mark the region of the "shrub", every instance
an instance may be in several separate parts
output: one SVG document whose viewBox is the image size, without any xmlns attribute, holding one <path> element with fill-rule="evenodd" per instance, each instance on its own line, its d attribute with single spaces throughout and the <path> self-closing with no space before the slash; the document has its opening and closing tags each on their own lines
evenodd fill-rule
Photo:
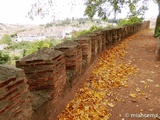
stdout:
<svg viewBox="0 0 160 120">
<path fill-rule="evenodd" d="M 89 32 L 91 32 L 101 29 L 103 27 L 93 25 L 93 26 L 90 27 Z"/>
<path fill-rule="evenodd" d="M 20 59 L 20 56 L 14 56 L 13 60 L 16 60 Z"/>
<path fill-rule="evenodd" d="M 87 30 L 83 30 L 79 32 L 77 32 L 77 36 L 79 36 L 89 33 L 89 31 Z"/>
<path fill-rule="evenodd" d="M 112 28 L 113 28 L 113 24 L 110 24 L 108 25 L 104 28 L 109 28 L 107 29 Z"/>
<path fill-rule="evenodd" d="M 4 64 L 10 61 L 11 58 L 10 58 L 9 54 L 2 53 L 0 50 L 0 64 Z"/>
<path fill-rule="evenodd" d="M 17 33 L 14 33 L 10 35 L 12 37 L 10 38 L 15 37 L 17 36 Z"/>
<path fill-rule="evenodd" d="M 123 26 L 128 25 L 128 20 L 124 19 L 123 19 L 118 22 L 118 26 Z"/>
<path fill-rule="evenodd" d="M 139 18 L 136 16 L 131 16 L 130 18 L 126 19 L 122 19 L 118 22 L 118 26 L 121 26 L 130 25 L 142 22 L 143 18 Z"/>
<path fill-rule="evenodd" d="M 4 34 L 1 39 L 1 43 L 4 44 L 10 44 L 12 41 L 11 36 L 7 34 Z"/>
<path fill-rule="evenodd" d="M 78 36 L 85 35 L 86 34 L 97 30 L 102 29 L 102 27 L 93 25 L 93 26 L 90 27 L 89 30 L 85 30 L 79 31 L 78 32 L 74 31 L 72 34 L 72 38 L 74 38 Z"/>
</svg>

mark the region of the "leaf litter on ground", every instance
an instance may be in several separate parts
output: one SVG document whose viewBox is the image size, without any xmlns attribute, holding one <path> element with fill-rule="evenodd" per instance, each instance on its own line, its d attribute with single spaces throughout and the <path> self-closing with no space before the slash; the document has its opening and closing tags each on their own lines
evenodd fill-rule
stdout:
<svg viewBox="0 0 160 120">
<path fill-rule="evenodd" d="M 109 111 L 109 107 L 114 107 L 115 105 L 116 104 L 112 101 L 107 100 L 107 96 L 114 96 L 115 100 L 119 101 L 119 97 L 118 99 L 111 91 L 111 89 L 122 86 L 127 87 L 127 80 L 128 76 L 135 74 L 138 72 L 138 68 L 135 67 L 128 63 L 124 63 L 117 61 L 120 59 L 124 58 L 126 51 L 127 42 L 131 39 L 128 38 L 111 49 L 107 50 L 101 54 L 98 63 L 94 68 L 89 78 L 85 82 L 83 87 L 79 89 L 79 90 L 75 95 L 74 99 L 69 102 L 66 107 L 58 117 L 59 120 L 108 120 L 111 115 Z M 129 95 L 132 97 L 136 97 L 136 95 L 132 94 Z"/>
</svg>

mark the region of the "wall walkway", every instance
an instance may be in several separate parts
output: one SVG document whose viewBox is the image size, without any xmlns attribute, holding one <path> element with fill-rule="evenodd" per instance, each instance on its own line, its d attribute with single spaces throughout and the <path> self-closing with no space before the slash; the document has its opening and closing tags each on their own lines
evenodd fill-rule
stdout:
<svg viewBox="0 0 160 120">
<path fill-rule="evenodd" d="M 100 54 L 105 50 L 115 45 L 124 39 L 142 30 L 149 28 L 150 22 L 146 21 L 141 23 L 128 26 L 110 29 L 104 29 L 100 30 L 81 36 L 77 37 L 74 41 L 66 41 L 60 44 L 53 48 L 43 48 L 34 53 L 27 56 L 17 61 L 16 62 L 16 67 L 13 67 L 4 65 L 0 65 L 0 119 L 5 120 L 53 120 L 62 110 L 68 102 L 68 101 L 72 99 L 74 95 L 73 90 L 76 90 L 82 83 L 82 82 L 86 77 L 89 72 L 93 67 L 95 62 Z"/>
</svg>

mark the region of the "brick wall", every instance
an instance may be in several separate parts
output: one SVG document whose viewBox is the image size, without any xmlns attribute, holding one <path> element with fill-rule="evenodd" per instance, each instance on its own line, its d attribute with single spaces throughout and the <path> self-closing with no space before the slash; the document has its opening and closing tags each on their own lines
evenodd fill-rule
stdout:
<svg viewBox="0 0 160 120">
<path fill-rule="evenodd" d="M 0 120 L 25 120 L 29 119 L 30 116 L 32 111 L 30 95 L 28 88 L 27 80 L 23 71 L 23 70 L 13 67 L 8 66 L 0 65 Z"/>
<path fill-rule="evenodd" d="M 80 47 L 81 45 L 82 51 L 82 66 L 87 66 L 91 61 L 91 49 L 92 51 L 91 42 L 91 38 L 83 36 L 81 36 L 73 40 L 78 43 L 79 43 Z"/>
<path fill-rule="evenodd" d="M 99 30 L 82 36 L 80 36 L 72 41 L 68 40 L 52 48 L 43 48 L 21 59 L 16 62 L 16 68 L 5 66 L 0 66 L 0 114 L 0 119 L 11 120 L 9 119 L 34 120 L 53 120 L 62 110 L 65 106 L 69 100 L 67 96 L 75 93 L 71 90 L 76 86 L 80 86 L 79 81 L 83 81 L 81 78 L 88 74 L 88 68 L 94 65 L 95 58 L 97 58 L 103 51 L 112 46 L 116 44 L 125 38 L 134 34 L 149 27 L 150 21 L 145 22 L 133 25 L 116 28 Z M 37 114 L 32 114 L 31 119 L 29 117 L 32 112 Z M 31 110 L 34 109 L 34 111 Z"/>
<path fill-rule="evenodd" d="M 64 86 L 66 79 L 66 73 L 65 58 L 64 54 L 62 52 L 49 48 L 44 48 L 40 50 L 21 59 L 16 62 L 16 67 L 23 69 L 25 73 L 28 80 L 29 87 L 31 91 L 47 90 L 51 90 L 53 92 L 50 92 L 50 97 L 54 97 L 53 98 L 57 97 L 62 90 Z"/>
<path fill-rule="evenodd" d="M 58 50 L 64 53 L 66 62 L 66 66 L 67 78 L 67 82 L 68 84 L 72 84 L 73 81 L 72 80 L 73 77 L 77 75 L 80 75 L 82 70 L 82 54 L 81 45 L 78 44 L 78 43 L 71 41 L 66 41 L 54 47 L 55 50 Z"/>
<path fill-rule="evenodd" d="M 84 35 L 84 37 L 87 37 L 91 39 L 91 49 L 92 47 L 91 52 L 91 57 L 93 60 L 98 53 L 98 45 L 97 34 L 91 33 L 88 34 Z"/>
</svg>

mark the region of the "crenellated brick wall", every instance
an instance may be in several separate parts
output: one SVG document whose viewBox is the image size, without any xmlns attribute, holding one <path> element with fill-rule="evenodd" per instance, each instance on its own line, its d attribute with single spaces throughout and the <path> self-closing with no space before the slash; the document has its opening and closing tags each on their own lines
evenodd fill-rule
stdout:
<svg viewBox="0 0 160 120">
<path fill-rule="evenodd" d="M 27 79 L 26 78 L 23 70 L 14 67 L 2 65 L 0 65 L 0 120 L 28 120 L 30 117 L 32 112 L 31 101 L 30 93 L 28 89 Z"/>
<path fill-rule="evenodd" d="M 81 45 L 82 53 L 82 64 L 84 67 L 88 65 L 91 61 L 91 52 L 92 48 L 91 43 L 91 38 L 83 36 L 79 36 L 81 37 L 76 38 L 74 41 L 78 43 L 79 43 L 80 47 Z"/>
<path fill-rule="evenodd" d="M 56 119 L 56 116 L 61 112 L 68 102 L 70 100 L 73 98 L 75 91 L 82 84 L 86 77 L 94 66 L 95 62 L 101 53 L 124 39 L 142 30 L 149 28 L 150 22 L 145 22 L 133 25 L 121 27 L 110 29 L 106 29 L 98 30 L 94 32 L 83 35 L 76 38 L 72 41 L 68 40 L 54 47 L 50 48 L 43 48 L 15 62 L 17 68 L 3 65 L 0 67 L 0 120 L 52 120 Z"/>
<path fill-rule="evenodd" d="M 50 92 L 50 97 L 53 98 L 51 97 L 55 98 L 62 90 L 64 86 L 66 79 L 66 68 L 65 57 L 63 53 L 59 51 L 55 50 L 51 48 L 43 48 L 38 51 L 23 58 L 18 61 L 16 61 L 16 67 L 23 69 L 25 73 L 28 80 L 29 87 L 30 91 L 49 90 L 53 92 Z"/>
</svg>

